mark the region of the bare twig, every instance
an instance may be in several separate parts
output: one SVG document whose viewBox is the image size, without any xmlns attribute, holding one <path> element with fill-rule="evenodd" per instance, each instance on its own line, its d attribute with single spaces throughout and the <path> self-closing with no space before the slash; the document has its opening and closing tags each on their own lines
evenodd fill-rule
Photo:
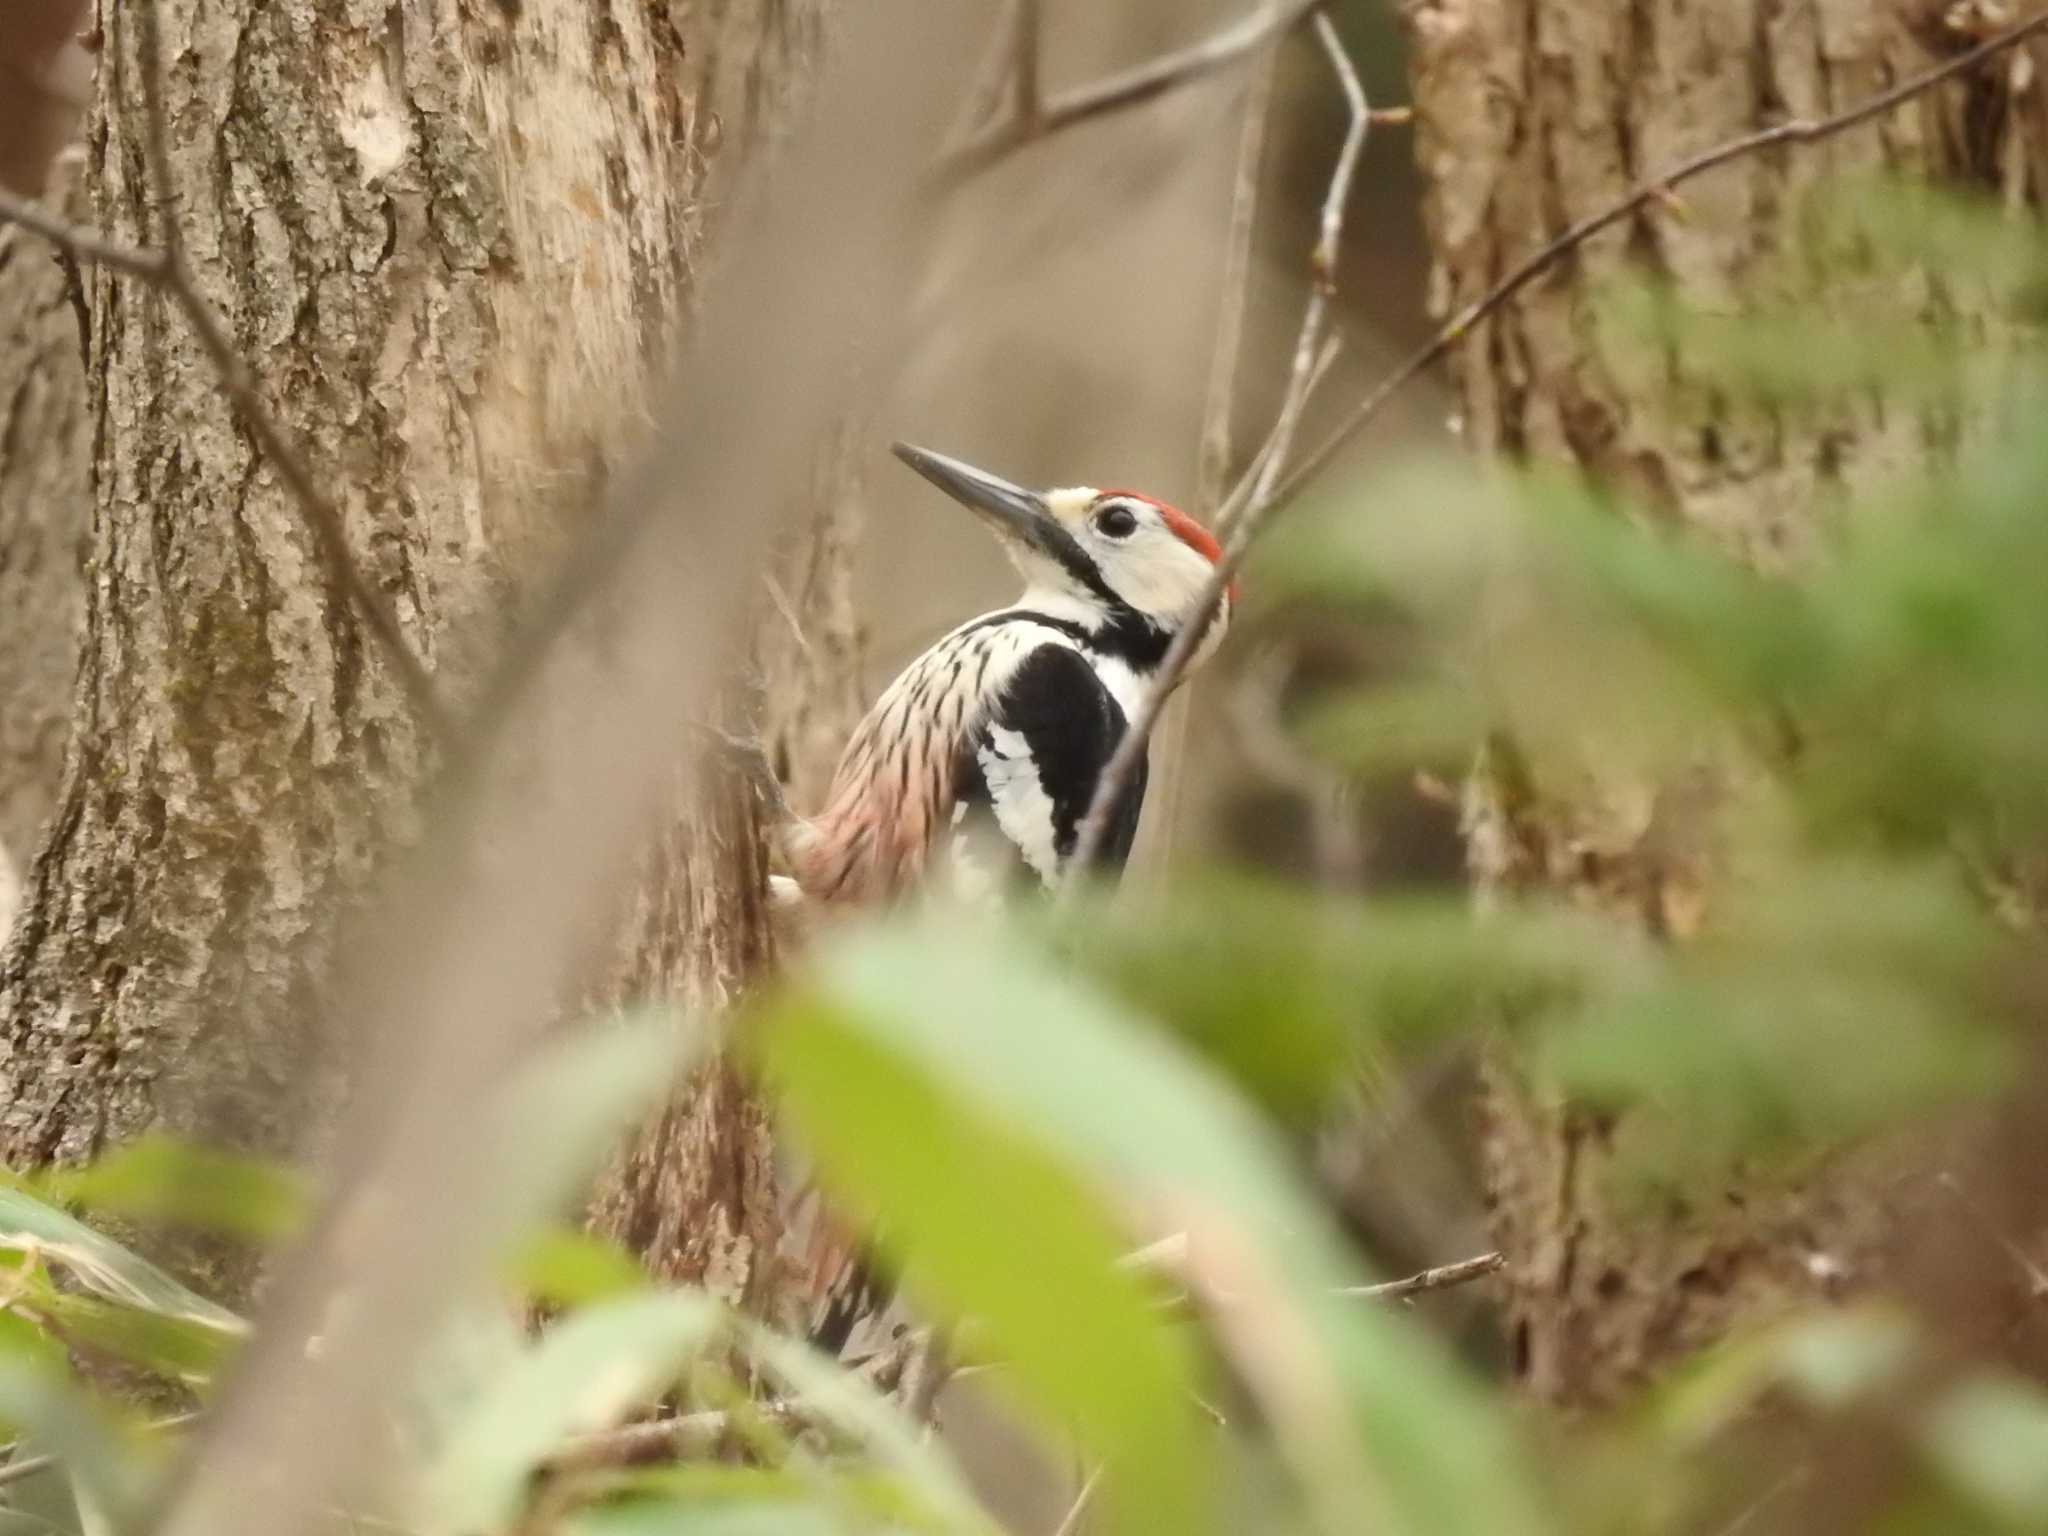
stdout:
<svg viewBox="0 0 2048 1536">
<path fill-rule="evenodd" d="M 13 1460 L 0 1469 L 0 1487 L 14 1484 L 58 1464 L 60 1457 L 53 1453 L 44 1453 Z"/>
<path fill-rule="evenodd" d="M 761 1420 L 786 1431 L 801 1428 L 809 1422 L 810 1406 L 799 1399 L 776 1398 L 750 1404 L 739 1415 L 725 1410 L 708 1410 L 632 1423 L 576 1437 L 565 1443 L 547 1462 L 557 1472 L 604 1467 L 654 1464 L 703 1457 L 716 1450 L 745 1419 Z"/>
<path fill-rule="evenodd" d="M 139 5 L 146 156 L 162 214 L 155 247 L 133 247 L 70 224 L 29 201 L 0 192 L 0 222 L 12 222 L 44 238 L 75 261 L 94 263 L 136 278 L 166 294 L 183 313 L 257 445 L 297 503 L 324 565 L 379 646 L 424 723 L 440 738 L 447 739 L 451 725 L 430 676 L 406 641 L 382 594 L 362 572 L 349 549 L 340 510 L 318 489 L 313 472 L 267 409 L 251 373 L 214 310 L 199 292 L 184 254 L 181 234 L 173 208 L 157 6 Z"/>
<path fill-rule="evenodd" d="M 1213 517 L 1224 495 L 1230 469 L 1245 325 L 1250 299 L 1252 258 L 1261 180 L 1277 72 L 1277 52 L 1269 49 L 1255 68 L 1244 106 L 1234 177 L 1215 342 L 1197 459 L 1197 501 L 1205 517 Z M 1154 735 L 1160 747 L 1154 758 L 1148 796 L 1154 806 L 1151 869 L 1162 871 L 1171 865 L 1185 775 L 1188 714 L 1185 708 L 1170 716 Z"/>
<path fill-rule="evenodd" d="M 956 146 L 964 146 L 973 140 L 976 134 L 1001 118 L 1007 99 L 1020 88 L 1025 64 L 1020 55 L 1020 34 L 1033 23 L 1023 14 L 1031 0 L 1007 0 L 992 30 L 992 40 L 978 67 L 975 80 L 966 97 L 967 104 L 960 123 L 951 137 Z M 1036 73 L 1035 51 L 1029 67 Z"/>
<path fill-rule="evenodd" d="M 12 1485 L 60 1463 L 63 1458 L 59 1453 L 41 1453 L 11 1460 L 0 1466 L 0 1487 Z M 162 1432 L 186 1426 L 198 1418 L 198 1413 L 181 1413 L 155 1421 L 146 1427 L 153 1432 Z M 21 1443 L 17 1441 L 0 1449 L 0 1453 L 10 1454 L 18 1450 Z"/>
<path fill-rule="evenodd" d="M 1252 252 L 1273 91 L 1277 73 L 1277 57 L 1270 52 L 1255 72 L 1245 107 L 1235 172 L 1216 340 L 1206 398 L 1198 461 L 1198 500 L 1205 513 L 1213 514 L 1221 502 L 1230 465 L 1238 379 L 1241 372 L 1244 329 L 1249 303 Z"/>
<path fill-rule="evenodd" d="M 958 176 L 973 172 L 1027 142 L 1043 138 L 1086 121 L 1147 102 L 1177 86 L 1226 67 L 1287 32 L 1324 0 L 1268 0 L 1256 9 L 1191 46 L 1067 92 L 1037 101 L 1039 111 L 1028 117 L 1020 110 L 983 128 L 945 158 L 942 171 Z M 1018 32 L 1035 31 L 1021 16 Z M 1031 65 L 1035 93 L 1036 48 Z"/>
<path fill-rule="evenodd" d="M 1088 1509 L 1101 1478 L 1103 1469 L 1101 1464 L 1097 1464 L 1090 1472 L 1078 1491 L 1071 1506 L 1052 1536 L 1075 1536 Z"/>
<path fill-rule="evenodd" d="M 1218 521 L 1227 529 L 1228 541 L 1217 579 L 1198 605 L 1195 619 L 1177 635 L 1157 678 L 1100 778 L 1077 837 L 1073 868 L 1089 869 L 1107 831 L 1111 809 L 1146 751 L 1152 729 L 1200 640 L 1212 621 L 1228 579 L 1222 572 L 1234 569 L 1272 498 L 1277 474 L 1317 378 L 1342 235 L 1344 211 L 1371 120 L 1369 101 L 1332 22 L 1318 11 L 1314 28 L 1346 95 L 1351 119 L 1324 201 L 1317 243 L 1310 256 L 1311 291 L 1294 355 L 1288 385 L 1274 433 L 1255 466 L 1253 489 L 1240 514 L 1231 519 L 1228 506 Z"/>
<path fill-rule="evenodd" d="M 1652 203 L 1663 203 L 1676 187 L 1704 173 L 1774 146 L 1810 144 L 1830 138 L 1885 114 L 2048 28 L 2048 13 L 2042 13 L 1839 114 L 1830 117 L 1792 119 L 1728 141 L 1679 163 L 1668 171 L 1637 184 L 1618 201 L 1578 222 L 1530 255 L 1479 298 L 1458 312 L 1436 335 L 1399 364 L 1289 476 L 1279 490 L 1279 500 L 1288 500 L 1329 463 L 1341 446 L 1376 416 L 1395 392 L 1445 355 L 1474 327 L 1587 240 Z"/>
<path fill-rule="evenodd" d="M 1498 1272 L 1506 1264 L 1502 1252 L 1492 1251 L 1424 1271 L 1399 1280 L 1369 1285 L 1338 1288 L 1331 1294 L 1344 1297 L 1391 1300 L 1456 1287 Z M 1190 1272 L 1192 1260 L 1188 1233 L 1179 1231 L 1121 1256 L 1116 1262 L 1119 1269 L 1133 1269 L 1180 1279 Z M 1212 1286 L 1205 1292 L 1205 1303 L 1212 1306 L 1232 1299 Z M 1177 1306 L 1187 1298 L 1175 1297 L 1168 1304 Z"/>
<path fill-rule="evenodd" d="M 1718 1531 L 1715 1536 L 1737 1536 L 1751 1527 L 1766 1508 L 1777 1502 L 1809 1481 L 1812 1475 L 1812 1467 L 1801 1465 L 1794 1467 L 1776 1480 Z"/>
<path fill-rule="evenodd" d="M 1475 326 L 1586 241 L 1696 176 L 1777 145 L 1804 145 L 1830 138 L 1886 113 L 2048 29 L 2046 11 L 1835 116 L 1819 119 L 1795 119 L 1728 141 L 1638 184 L 1613 205 L 1585 218 L 1532 254 L 1485 294 L 1470 304 L 1377 384 L 1345 420 L 1277 485 L 1265 512 L 1287 505 L 1334 457 L 1344 444 L 1375 417 L 1398 391 L 1445 355 Z M 1233 527 L 1217 567 L 1189 622 L 1176 637 L 1117 750 L 1103 771 L 1077 839 L 1072 868 L 1086 870 L 1106 831 L 1109 812 L 1141 760 L 1164 701 L 1180 680 L 1266 517 L 1246 516 Z"/>
<path fill-rule="evenodd" d="M 1341 1288 L 1336 1294 L 1349 1297 L 1380 1300 L 1404 1299 L 1420 1294 L 1453 1288 L 1496 1273 L 1504 1267 L 1505 1259 L 1501 1252 L 1493 1251 L 1460 1261 L 1428 1269 L 1400 1280 L 1365 1286 Z"/>
<path fill-rule="evenodd" d="M 103 266 L 161 285 L 166 279 L 166 254 L 161 250 L 135 247 L 106 238 L 93 231 L 70 224 L 34 202 L 0 189 L 0 223 L 14 224 L 36 234 L 73 259 Z"/>
<path fill-rule="evenodd" d="M 1217 526 L 1227 532 L 1235 523 L 1249 503 L 1267 464 L 1278 448 L 1282 422 L 1276 419 L 1264 440 L 1217 511 Z M 1304 405 L 1313 401 L 1317 390 L 1343 350 L 1341 335 L 1330 335 L 1324 342 L 1321 352 L 1309 377 Z"/>
<path fill-rule="evenodd" d="M 1336 271 L 1341 249 L 1344 213 L 1370 126 L 1370 105 L 1356 71 L 1327 13 L 1317 12 L 1313 27 L 1345 94 L 1351 119 L 1322 206 L 1318 240 L 1311 254 L 1311 285 L 1288 384 L 1272 438 L 1242 516 L 1255 521 L 1270 503 L 1307 402 L 1336 284 Z"/>
</svg>

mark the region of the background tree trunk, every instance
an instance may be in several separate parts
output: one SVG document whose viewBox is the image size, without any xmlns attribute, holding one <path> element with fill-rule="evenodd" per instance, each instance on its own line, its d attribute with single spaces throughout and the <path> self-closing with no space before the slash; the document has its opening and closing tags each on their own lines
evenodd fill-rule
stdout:
<svg viewBox="0 0 2048 1536">
<path fill-rule="evenodd" d="M 84 385 L 84 295 L 77 273 L 38 238 L 9 226 L 0 230 L 0 375 L 7 381 L 0 397 L 0 865 L 0 887 L 21 874 L 56 800 L 69 725 L 68 710 L 83 597 L 79 571 L 81 546 L 89 531 L 88 461 L 91 449 L 91 418 Z M 53 205 L 83 208 L 74 167 L 51 194 Z M 0 942 L 7 932 L 10 901 L 0 893 Z"/>
<path fill-rule="evenodd" d="M 1747 158 L 1685 188 L 1683 209 L 1652 206 L 1631 223 L 1597 237 L 1466 340 L 1454 364 L 1467 435 L 1481 452 L 1572 464 L 1763 568 L 1797 567 L 1828 493 L 1872 487 L 1954 445 L 1958 426 L 1872 394 L 1794 413 L 1726 400 L 1689 377 L 1685 356 L 1660 355 L 1654 374 L 1603 346 L 1586 301 L 1625 272 L 1668 279 L 1692 302 L 1725 307 L 1787 242 L 1804 193 L 1824 178 L 1880 169 L 1998 190 L 2015 203 L 2039 200 L 2048 153 L 2038 90 L 2024 89 L 2048 58 L 2039 39 L 2013 57 L 1824 144 Z M 2013 18 L 1927 0 L 1685 3 L 1673 0 L 1408 0 L 1414 93 L 1439 315 L 1475 299 L 1514 262 L 1663 166 L 1787 116 L 1821 116 L 1852 106 Z M 1624 1222 L 1600 1198 L 1618 1128 L 1541 1103 L 1502 1066 L 1491 1076 L 1486 1164 L 1498 1243 L 1507 1253 L 1510 1340 L 1527 1386 L 1553 1400 L 1602 1401 L 1744 1317 L 1882 1270 L 1905 1183 L 1865 1180 L 1770 1193 L 1746 1190 Z M 1692 788 L 1602 784 L 1567 803 L 1542 797 L 1497 750 L 1472 780 L 1465 817 L 1470 868 L 1482 895 L 1553 888 L 1667 937 L 1689 930 L 1706 881 L 1711 801 Z"/>
<path fill-rule="evenodd" d="M 169 201 L 203 291 L 225 317 L 266 399 L 343 508 L 351 546 L 449 695 L 460 698 L 488 662 L 526 578 L 577 531 L 571 519 L 645 416 L 647 370 L 661 359 L 702 249 L 706 190 L 774 126 L 814 53 L 819 8 L 805 0 L 674 6 L 531 0 L 519 7 L 162 1 L 172 177 Z M 0 975 L 0 1156 L 16 1165 L 83 1156 L 154 1124 L 275 1149 L 299 1146 L 334 1074 L 308 1029 L 336 924 L 393 836 L 406 834 L 431 753 L 402 696 L 321 567 L 295 506 L 230 410 L 195 340 L 163 296 L 103 273 L 87 274 L 95 482 L 82 659 L 73 700 L 74 750 Z M 750 801 L 731 784 L 690 813 L 720 835 L 674 850 L 682 897 L 659 915 L 693 925 L 670 969 L 716 986 L 760 953 Z M 94 219 L 119 239 L 154 241 L 165 199 L 148 186 L 135 7 L 109 4 L 87 155 Z"/>
</svg>

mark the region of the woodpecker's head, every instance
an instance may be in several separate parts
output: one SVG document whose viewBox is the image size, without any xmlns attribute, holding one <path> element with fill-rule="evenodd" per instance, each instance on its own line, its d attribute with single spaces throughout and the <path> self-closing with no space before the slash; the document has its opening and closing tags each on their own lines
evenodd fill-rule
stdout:
<svg viewBox="0 0 2048 1536">
<path fill-rule="evenodd" d="M 896 456 L 988 523 L 1027 583 L 1027 607 L 1033 598 L 1053 598 L 1059 608 L 1075 614 L 1142 671 L 1155 667 L 1176 634 L 1193 619 L 1223 553 L 1217 539 L 1196 520 L 1158 500 L 1133 492 L 1082 487 L 1034 492 L 944 455 L 897 442 Z M 1223 637 L 1238 593 L 1232 582 L 1194 660 L 1204 660 Z"/>
</svg>

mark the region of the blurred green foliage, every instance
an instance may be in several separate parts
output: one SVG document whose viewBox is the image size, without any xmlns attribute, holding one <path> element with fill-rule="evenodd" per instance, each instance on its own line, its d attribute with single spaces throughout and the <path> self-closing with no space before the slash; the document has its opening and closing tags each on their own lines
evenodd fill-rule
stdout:
<svg viewBox="0 0 2048 1536">
<path fill-rule="evenodd" d="M 1487 1534 L 1728 1528 L 1768 1498 L 1726 1449 L 1786 1407 L 1853 1425 L 1881 1415 L 1914 1471 L 1886 1530 L 2048 1528 L 2048 1395 L 2014 1376 L 1937 1369 L 1913 1319 L 1870 1305 L 1775 1320 L 1722 1343 L 1595 1422 L 1538 1423 L 1405 1310 L 1347 1293 L 1373 1278 L 1304 1173 L 1298 1147 L 1367 1070 L 1391 1079 L 1425 1054 L 1482 1038 L 1555 1100 L 1628 1121 L 1622 1169 L 1651 1191 L 1802 1165 L 2003 1081 L 2034 1020 L 2040 940 L 2029 872 L 2048 854 L 2048 459 L 2036 334 L 2048 269 L 2031 227 L 1917 190 L 1831 188 L 1736 317 L 1648 288 L 1616 293 L 1593 318 L 1617 367 L 1683 355 L 1687 390 L 1717 392 L 1735 413 L 1830 412 L 1853 400 L 1970 424 L 1930 432 L 1914 476 L 1841 497 L 1801 570 L 1758 574 L 1698 537 L 1561 476 L 1422 469 L 1332 491 L 1263 550 L 1256 588 L 1268 610 L 1400 631 L 1404 673 L 1318 698 L 1294 723 L 1340 773 L 1426 766 L 1456 778 L 1490 739 L 1533 806 L 1561 817 L 1600 784 L 1708 786 L 1682 941 L 1554 900 L 1370 899 L 1209 870 L 1151 898 L 1095 892 L 1002 926 L 913 911 L 823 938 L 737 1031 L 801 1151 L 951 1344 L 1050 1445 L 1103 1471 L 1092 1531 L 1263 1531 Z M 656 1017 L 570 1037 L 506 1092 L 503 1196 L 526 1226 L 494 1296 L 450 1296 L 447 1338 L 394 1418 L 392 1503 L 336 1528 L 456 1533 L 990 1532 L 997 1524 L 946 1449 L 857 1372 L 694 1289 L 655 1286 L 630 1255 L 568 1224 L 580 1179 L 689 1056 L 677 1021 Z M 289 1242 L 312 1208 L 297 1174 L 153 1137 L 84 1168 L 27 1176 L 0 1190 L 0 1419 L 18 1443 L 0 1479 L 0 1530 L 96 1532 L 147 1512 L 180 1425 L 143 1423 L 119 1372 L 147 1375 L 203 1416 L 249 1327 L 101 1230 L 199 1229 L 231 1242 Z M 658 1415 L 689 1454 L 647 1466 L 589 1454 L 587 1436 Z M 1164 1279 L 1122 1261 L 1162 1235 L 1184 1238 Z"/>
</svg>

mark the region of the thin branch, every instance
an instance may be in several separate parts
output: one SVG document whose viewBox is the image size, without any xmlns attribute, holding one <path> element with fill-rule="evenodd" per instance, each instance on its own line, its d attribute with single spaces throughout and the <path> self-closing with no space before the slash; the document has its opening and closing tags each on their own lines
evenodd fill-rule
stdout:
<svg viewBox="0 0 2048 1536">
<path fill-rule="evenodd" d="M 184 255 L 181 233 L 173 211 L 157 5 L 139 5 L 146 158 L 162 211 L 156 247 L 129 246 L 64 221 L 34 203 L 0 192 L 0 223 L 12 223 L 39 235 L 75 261 L 93 263 L 129 275 L 168 295 L 183 313 L 258 447 L 296 501 L 323 563 L 383 652 L 422 720 L 443 741 L 451 734 L 451 724 L 428 672 L 409 646 L 382 593 L 364 576 L 349 547 L 340 510 L 319 489 L 310 468 L 268 411 L 252 375 L 216 313 L 200 293 Z"/>
<path fill-rule="evenodd" d="M 1147 750 L 1154 724 L 1213 618 L 1228 580 L 1272 498 L 1275 480 L 1317 377 L 1341 244 L 1344 212 L 1371 121 L 1370 103 L 1332 22 L 1319 10 L 1314 19 L 1316 33 L 1345 93 L 1351 120 L 1324 199 L 1318 238 L 1310 259 L 1311 289 L 1274 438 L 1263 451 L 1251 493 L 1241 514 L 1222 524 L 1229 540 L 1217 574 L 1198 606 L 1194 620 L 1175 637 L 1158 676 L 1102 774 L 1078 834 L 1072 868 L 1088 869 L 1106 835 L 1112 808 Z"/>
<path fill-rule="evenodd" d="M 978 170 L 1019 146 L 1107 114 L 1140 105 L 1180 85 L 1230 65 L 1290 30 L 1324 0 L 1266 0 L 1265 4 L 1193 45 L 1070 91 L 1042 99 L 1035 115 L 1027 117 L 1021 110 L 982 129 L 947 157 L 941 170 L 960 176 Z M 1030 28 L 1020 17 L 1019 34 Z"/>
<path fill-rule="evenodd" d="M 1022 13 L 1029 0 L 1007 0 L 992 31 L 992 41 L 984 53 L 973 84 L 966 96 L 966 107 L 953 138 L 956 145 L 964 147 L 981 130 L 998 119 L 1003 110 L 1006 96 L 1015 89 L 1018 77 L 1017 37 L 1026 23 Z"/>
<path fill-rule="evenodd" d="M 1243 336 L 1249 304 L 1252 255 L 1271 104 L 1277 73 L 1277 57 L 1269 52 L 1256 71 L 1246 105 L 1235 170 L 1217 334 L 1205 404 L 1198 462 L 1198 500 L 1205 513 L 1213 514 L 1221 502 L 1230 465 L 1238 379 L 1242 371 Z"/>
<path fill-rule="evenodd" d="M 1277 76 L 1278 50 L 1268 49 L 1254 68 L 1243 108 L 1226 239 L 1217 326 L 1196 465 L 1197 501 L 1205 517 L 1212 517 L 1223 498 L 1233 455 L 1233 435 L 1243 363 L 1244 335 L 1251 294 L 1252 263 L 1260 190 Z M 1163 871 L 1172 865 L 1179 807 L 1185 783 L 1188 711 L 1183 708 L 1154 733 L 1160 748 L 1152 765 L 1150 796 L 1155 806 L 1152 868 Z"/>
<path fill-rule="evenodd" d="M 567 1440 L 547 1461 L 550 1468 L 558 1472 L 604 1467 L 648 1465 L 697 1458 L 712 1454 L 739 1425 L 741 1416 L 725 1410 L 709 1410 L 631 1423 Z M 812 1406 L 798 1399 L 776 1398 L 751 1404 L 740 1413 L 747 1419 L 764 1421 L 788 1432 L 808 1425 Z"/>
<path fill-rule="evenodd" d="M 1341 249 L 1344 214 L 1370 126 L 1370 105 L 1356 71 L 1326 11 L 1317 13 L 1312 24 L 1345 94 L 1350 120 L 1322 208 L 1318 240 L 1311 254 L 1311 286 L 1288 383 L 1271 444 L 1242 515 L 1255 521 L 1270 503 L 1304 411 L 1336 284 L 1336 272 Z"/>
<path fill-rule="evenodd" d="M 1217 511 L 1217 526 L 1227 532 L 1242 514 L 1263 474 L 1265 466 L 1277 450 L 1282 423 L 1276 419 L 1263 442 Z M 1318 389 L 1343 350 L 1341 335 L 1331 335 L 1326 340 L 1308 381 L 1306 402 L 1312 402 Z"/>
<path fill-rule="evenodd" d="M 1662 174 L 1639 183 L 1617 202 L 1577 222 L 1527 258 L 1479 298 L 1458 312 L 1438 333 L 1395 368 L 1314 451 L 1309 454 L 1280 487 L 1279 500 L 1289 500 L 1328 464 L 1343 444 L 1370 422 L 1400 388 L 1443 357 L 1473 328 L 1586 241 L 1652 203 L 1664 203 L 1675 188 L 1707 172 L 1774 146 L 1810 144 L 1831 138 L 1885 114 L 2048 29 L 2048 13 L 2042 13 L 1839 114 L 1821 119 L 1797 118 L 1730 140 L 1684 161 Z"/>
<path fill-rule="evenodd" d="M 60 1457 L 53 1453 L 42 1453 L 12 1461 L 0 1468 L 0 1488 L 26 1479 L 59 1463 Z"/>
<path fill-rule="evenodd" d="M 1077 1493 L 1071 1506 L 1052 1536 L 1075 1536 L 1089 1507 L 1102 1475 L 1103 1467 L 1098 1463 L 1090 1472 Z"/>
<path fill-rule="evenodd" d="M 1505 1257 L 1500 1251 L 1492 1251 L 1464 1260 L 1428 1269 L 1400 1280 L 1365 1286 L 1340 1288 L 1335 1294 L 1363 1299 L 1390 1300 L 1406 1299 L 1420 1294 L 1458 1287 L 1498 1272 L 1505 1266 Z"/>
<path fill-rule="evenodd" d="M 130 246 L 106 238 L 93 231 L 69 223 L 32 201 L 0 189 L 0 223 L 17 225 L 42 238 L 73 259 L 106 267 L 160 285 L 167 275 L 167 260 L 164 251 Z"/>
<path fill-rule="evenodd" d="M 61 1454 L 52 1452 L 17 1458 L 0 1465 L 0 1487 L 12 1485 L 60 1463 L 63 1459 Z M 161 1432 L 186 1426 L 199 1417 L 196 1412 L 173 1415 L 153 1422 L 145 1427 L 152 1432 Z M 17 1441 L 0 1448 L 0 1453 L 11 1454 L 19 1449 L 21 1442 Z"/>
<path fill-rule="evenodd" d="M 1334 457 L 1346 441 L 1370 422 L 1399 390 L 1444 356 L 1474 327 L 1591 237 L 1627 218 L 1649 203 L 1662 201 L 1676 186 L 1721 166 L 1778 145 L 1803 145 L 1828 139 L 1890 111 L 2048 29 L 2047 11 L 1838 115 L 1820 119 L 1796 119 L 1728 141 L 1639 184 L 1609 207 L 1585 218 L 1532 254 L 1479 299 L 1466 306 L 1431 340 L 1420 347 L 1371 390 L 1359 406 L 1276 487 L 1267 511 L 1287 505 Z M 1233 527 L 1210 583 L 1195 605 L 1193 618 L 1177 635 L 1123 739 L 1101 775 L 1077 840 L 1073 868 L 1086 870 L 1106 831 L 1109 811 L 1136 769 L 1163 703 L 1181 679 L 1265 518 L 1248 516 Z"/>
</svg>

